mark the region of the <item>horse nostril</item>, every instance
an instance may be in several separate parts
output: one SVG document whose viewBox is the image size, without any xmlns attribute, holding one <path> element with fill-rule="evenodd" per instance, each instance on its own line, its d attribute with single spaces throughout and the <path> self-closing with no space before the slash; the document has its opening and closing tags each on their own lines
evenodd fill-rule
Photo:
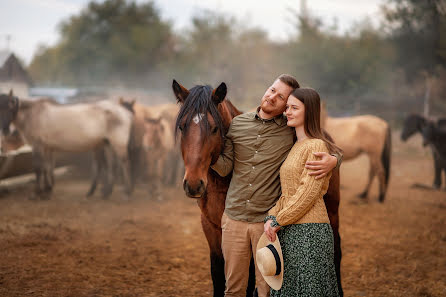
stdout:
<svg viewBox="0 0 446 297">
<path fill-rule="evenodd" d="M 183 180 L 183 189 L 186 190 L 187 186 L 187 180 L 185 180 L 187 179 Z"/>
</svg>

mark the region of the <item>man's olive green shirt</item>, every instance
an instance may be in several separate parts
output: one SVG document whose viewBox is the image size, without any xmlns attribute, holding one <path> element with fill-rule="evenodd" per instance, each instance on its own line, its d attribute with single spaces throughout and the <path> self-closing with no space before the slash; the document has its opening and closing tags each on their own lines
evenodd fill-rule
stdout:
<svg viewBox="0 0 446 297">
<path fill-rule="evenodd" d="M 221 176 L 226 176 L 233 170 L 233 174 L 226 199 L 225 212 L 231 219 L 250 222 L 262 222 L 268 211 L 275 203 L 281 195 L 279 172 L 280 167 L 294 143 L 295 130 L 287 126 L 287 121 L 283 114 L 269 120 L 264 120 L 259 117 L 257 112 L 250 112 L 238 116 L 234 118 L 226 135 L 224 151 L 212 168 Z"/>
<path fill-rule="evenodd" d="M 229 217 L 235 220 L 250 222 L 262 222 L 266 216 L 269 209 L 273 207 L 281 195 L 281 189 L 279 173 L 281 167 L 294 143 L 295 129 L 288 126 L 286 117 L 282 114 L 272 119 L 267 120 L 261 119 L 258 113 L 259 107 L 256 112 L 245 113 L 234 118 L 226 135 L 224 152 L 220 156 L 215 164 L 211 166 L 220 176 L 227 176 L 232 170 L 233 174 L 226 197 L 225 212 Z M 343 154 L 333 154 L 338 159 L 337 168 L 341 163 Z"/>
</svg>

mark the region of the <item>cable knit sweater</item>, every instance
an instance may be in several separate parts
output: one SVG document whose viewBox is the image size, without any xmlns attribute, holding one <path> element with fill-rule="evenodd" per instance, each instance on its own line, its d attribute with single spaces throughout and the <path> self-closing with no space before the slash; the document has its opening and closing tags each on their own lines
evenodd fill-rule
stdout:
<svg viewBox="0 0 446 297">
<path fill-rule="evenodd" d="M 323 198 L 323 196 L 327 191 L 331 174 L 331 172 L 323 178 L 316 180 L 314 176 L 308 175 L 309 170 L 305 168 L 305 162 L 318 159 L 312 152 L 328 152 L 325 142 L 319 139 L 308 139 L 295 143 L 280 169 L 280 178 L 282 190 L 282 195 L 279 199 L 274 207 L 270 209 L 269 215 L 275 216 L 277 223 L 282 226 L 291 224 L 314 223 L 329 223 L 329 219 Z"/>
</svg>

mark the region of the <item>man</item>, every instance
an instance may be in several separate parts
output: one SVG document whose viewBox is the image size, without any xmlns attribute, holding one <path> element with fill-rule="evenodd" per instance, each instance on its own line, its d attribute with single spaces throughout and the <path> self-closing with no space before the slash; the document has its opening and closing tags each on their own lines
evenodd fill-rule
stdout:
<svg viewBox="0 0 446 297">
<path fill-rule="evenodd" d="M 256 255 L 255 250 L 259 239 L 263 232 L 263 220 L 266 216 L 268 211 L 275 203 L 281 194 L 279 171 L 280 167 L 294 143 L 295 131 L 286 125 L 286 119 L 283 114 L 285 110 L 288 97 L 299 84 L 293 76 L 283 74 L 279 76 L 266 91 L 256 112 L 246 113 L 234 118 L 226 136 L 224 151 L 212 168 L 221 176 L 226 176 L 233 170 L 232 179 L 227 193 L 225 209 L 222 219 L 222 249 L 225 262 L 226 290 L 225 297 L 240 297 L 245 296 L 249 275 L 249 267 L 251 256 Z M 309 174 L 322 177 L 336 167 L 339 159 L 326 153 L 314 152 L 321 157 L 320 161 L 307 162 L 306 167 L 315 170 Z M 256 264 L 256 284 L 259 297 L 269 297 L 269 288 L 258 270 Z"/>
</svg>

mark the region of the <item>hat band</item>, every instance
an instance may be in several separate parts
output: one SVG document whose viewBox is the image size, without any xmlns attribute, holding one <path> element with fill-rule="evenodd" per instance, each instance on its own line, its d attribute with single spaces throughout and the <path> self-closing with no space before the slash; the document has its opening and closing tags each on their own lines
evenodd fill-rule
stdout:
<svg viewBox="0 0 446 297">
<path fill-rule="evenodd" d="M 276 271 L 275 275 L 279 275 L 281 272 L 281 263 L 279 255 L 275 247 L 271 244 L 270 244 L 266 246 L 269 250 L 270 249 L 275 259 L 276 267 Z"/>
</svg>

